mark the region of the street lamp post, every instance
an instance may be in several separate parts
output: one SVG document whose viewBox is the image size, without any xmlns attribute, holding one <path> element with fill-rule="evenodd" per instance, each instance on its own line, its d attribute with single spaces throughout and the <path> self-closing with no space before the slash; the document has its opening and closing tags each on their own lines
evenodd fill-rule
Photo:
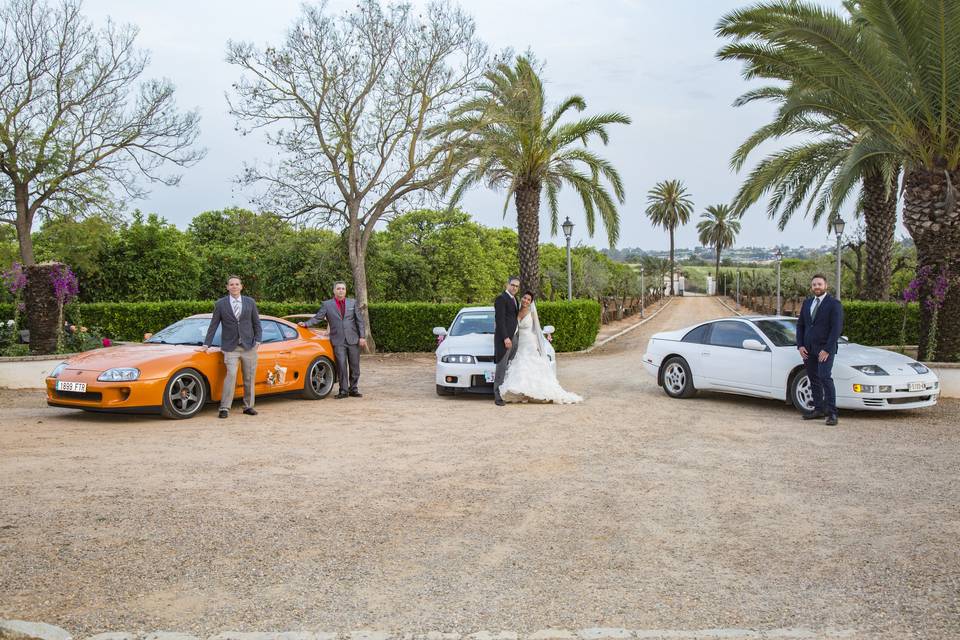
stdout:
<svg viewBox="0 0 960 640">
<path fill-rule="evenodd" d="M 571 240 L 574 224 L 567 216 L 565 220 L 561 225 L 566 239 L 567 274 L 567 299 L 572 301 L 572 275 L 571 252 Z"/>
<path fill-rule="evenodd" d="M 844 220 L 838 215 L 834 220 L 833 224 L 837 242 L 836 249 L 836 288 L 835 292 L 837 301 L 841 299 L 841 248 L 842 236 L 845 226 Z"/>
<path fill-rule="evenodd" d="M 778 248 L 775 254 L 777 265 L 777 314 L 778 316 L 782 315 L 781 281 L 781 264 L 783 255 L 782 251 Z"/>
<path fill-rule="evenodd" d="M 643 266 L 640 267 L 641 287 L 641 318 L 644 317 L 644 300 L 645 296 L 644 277 L 644 270 Z"/>
<path fill-rule="evenodd" d="M 737 272 L 736 283 L 736 307 L 738 311 L 740 307 L 740 285 L 741 273 L 739 268 Z"/>
</svg>

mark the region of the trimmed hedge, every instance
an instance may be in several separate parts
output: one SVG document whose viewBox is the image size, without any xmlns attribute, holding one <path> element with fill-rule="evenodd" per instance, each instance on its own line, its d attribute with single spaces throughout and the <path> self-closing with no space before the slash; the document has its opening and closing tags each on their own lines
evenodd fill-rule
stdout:
<svg viewBox="0 0 960 640">
<path fill-rule="evenodd" d="M 853 342 L 865 345 L 899 345 L 901 340 L 901 329 L 903 325 L 904 309 L 902 304 L 894 302 L 842 301 L 844 312 L 844 334 Z M 916 345 L 919 339 L 920 311 L 918 303 L 907 304 L 907 318 L 905 338 L 905 344 Z"/>
<path fill-rule="evenodd" d="M 145 332 L 154 332 L 187 316 L 212 311 L 213 301 L 166 301 L 161 302 L 92 303 L 70 305 L 67 309 L 67 318 L 71 323 L 100 328 L 105 335 L 119 340 L 140 341 Z M 370 315 L 378 350 L 393 352 L 430 352 L 436 348 L 436 339 L 431 330 L 436 326 L 449 327 L 456 314 L 464 305 L 452 303 L 371 303 Z M 585 349 L 594 343 L 600 327 L 600 306 L 596 301 L 578 300 L 571 302 L 540 302 L 538 306 L 542 325 L 553 324 L 556 329 L 554 347 L 558 352 Z M 261 314 L 281 317 L 294 314 L 315 313 L 319 303 L 295 303 L 257 302 Z M 13 317 L 13 304 L 0 304 L 0 319 L 5 320 Z"/>
</svg>

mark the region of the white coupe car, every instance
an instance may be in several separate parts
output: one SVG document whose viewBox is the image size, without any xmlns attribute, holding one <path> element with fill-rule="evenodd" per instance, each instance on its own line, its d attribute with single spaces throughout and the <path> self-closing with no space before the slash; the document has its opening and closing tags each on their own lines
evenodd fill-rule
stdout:
<svg viewBox="0 0 960 640">
<path fill-rule="evenodd" d="M 480 307 L 467 307 L 460 310 L 449 328 L 435 327 L 432 331 L 439 341 L 436 353 L 436 390 L 438 395 L 451 395 L 457 392 L 492 394 L 496 365 L 494 359 L 495 312 L 493 306 Z M 555 328 L 549 325 L 541 329 L 547 338 L 547 356 L 555 372 L 556 365 L 555 352 L 549 340 Z"/>
<path fill-rule="evenodd" d="M 688 398 L 700 389 L 789 401 L 800 411 L 812 410 L 813 406 L 809 379 L 795 344 L 796 318 L 763 316 L 718 319 L 683 329 L 655 334 L 649 341 L 643 359 L 644 366 L 671 398 Z M 935 405 L 940 391 L 938 377 L 924 365 L 898 353 L 848 342 L 842 338 L 833 367 L 838 409 L 880 410 L 911 409 Z"/>
</svg>

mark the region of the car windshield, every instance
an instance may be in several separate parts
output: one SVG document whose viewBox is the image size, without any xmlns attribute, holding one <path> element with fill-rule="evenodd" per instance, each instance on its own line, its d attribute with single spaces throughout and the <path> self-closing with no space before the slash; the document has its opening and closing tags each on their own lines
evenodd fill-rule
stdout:
<svg viewBox="0 0 960 640">
<path fill-rule="evenodd" d="M 454 322 L 450 330 L 449 336 L 460 336 L 472 334 L 494 334 L 495 330 L 495 316 L 493 311 L 487 311 L 483 312 L 477 312 L 461 313 Z"/>
<path fill-rule="evenodd" d="M 210 322 L 209 318 L 187 318 L 173 324 L 156 333 L 145 342 L 150 343 L 185 345 L 202 345 Z M 220 346 L 221 342 L 220 328 L 219 326 L 212 342 L 212 346 Z"/>
<path fill-rule="evenodd" d="M 763 319 L 752 321 L 776 347 L 796 346 L 796 319 Z"/>
</svg>

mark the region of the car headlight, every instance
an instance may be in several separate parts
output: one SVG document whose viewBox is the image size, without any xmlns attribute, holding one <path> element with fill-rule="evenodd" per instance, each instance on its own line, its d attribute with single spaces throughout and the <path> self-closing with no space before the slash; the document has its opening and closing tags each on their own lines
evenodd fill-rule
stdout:
<svg viewBox="0 0 960 640">
<path fill-rule="evenodd" d="M 441 361 L 444 363 L 471 364 L 476 363 L 475 357 L 471 355 L 457 354 L 447 355 L 442 356 Z"/>
<path fill-rule="evenodd" d="M 918 362 L 912 362 L 908 364 L 919 374 L 925 374 L 929 372 L 929 368 L 922 364 Z"/>
<path fill-rule="evenodd" d="M 877 388 L 875 385 L 869 385 L 853 384 L 853 391 L 856 393 L 874 393 Z"/>
<path fill-rule="evenodd" d="M 866 375 L 875 376 L 885 376 L 889 375 L 885 370 L 880 367 L 876 365 L 860 365 L 854 366 L 852 368 Z"/>
<path fill-rule="evenodd" d="M 129 381 L 138 380 L 140 373 L 139 369 L 133 368 L 111 368 L 100 375 L 97 379 L 99 381 Z"/>
<path fill-rule="evenodd" d="M 55 367 L 51 372 L 50 377 L 57 378 L 62 371 L 68 366 L 68 362 L 62 362 Z"/>
</svg>

